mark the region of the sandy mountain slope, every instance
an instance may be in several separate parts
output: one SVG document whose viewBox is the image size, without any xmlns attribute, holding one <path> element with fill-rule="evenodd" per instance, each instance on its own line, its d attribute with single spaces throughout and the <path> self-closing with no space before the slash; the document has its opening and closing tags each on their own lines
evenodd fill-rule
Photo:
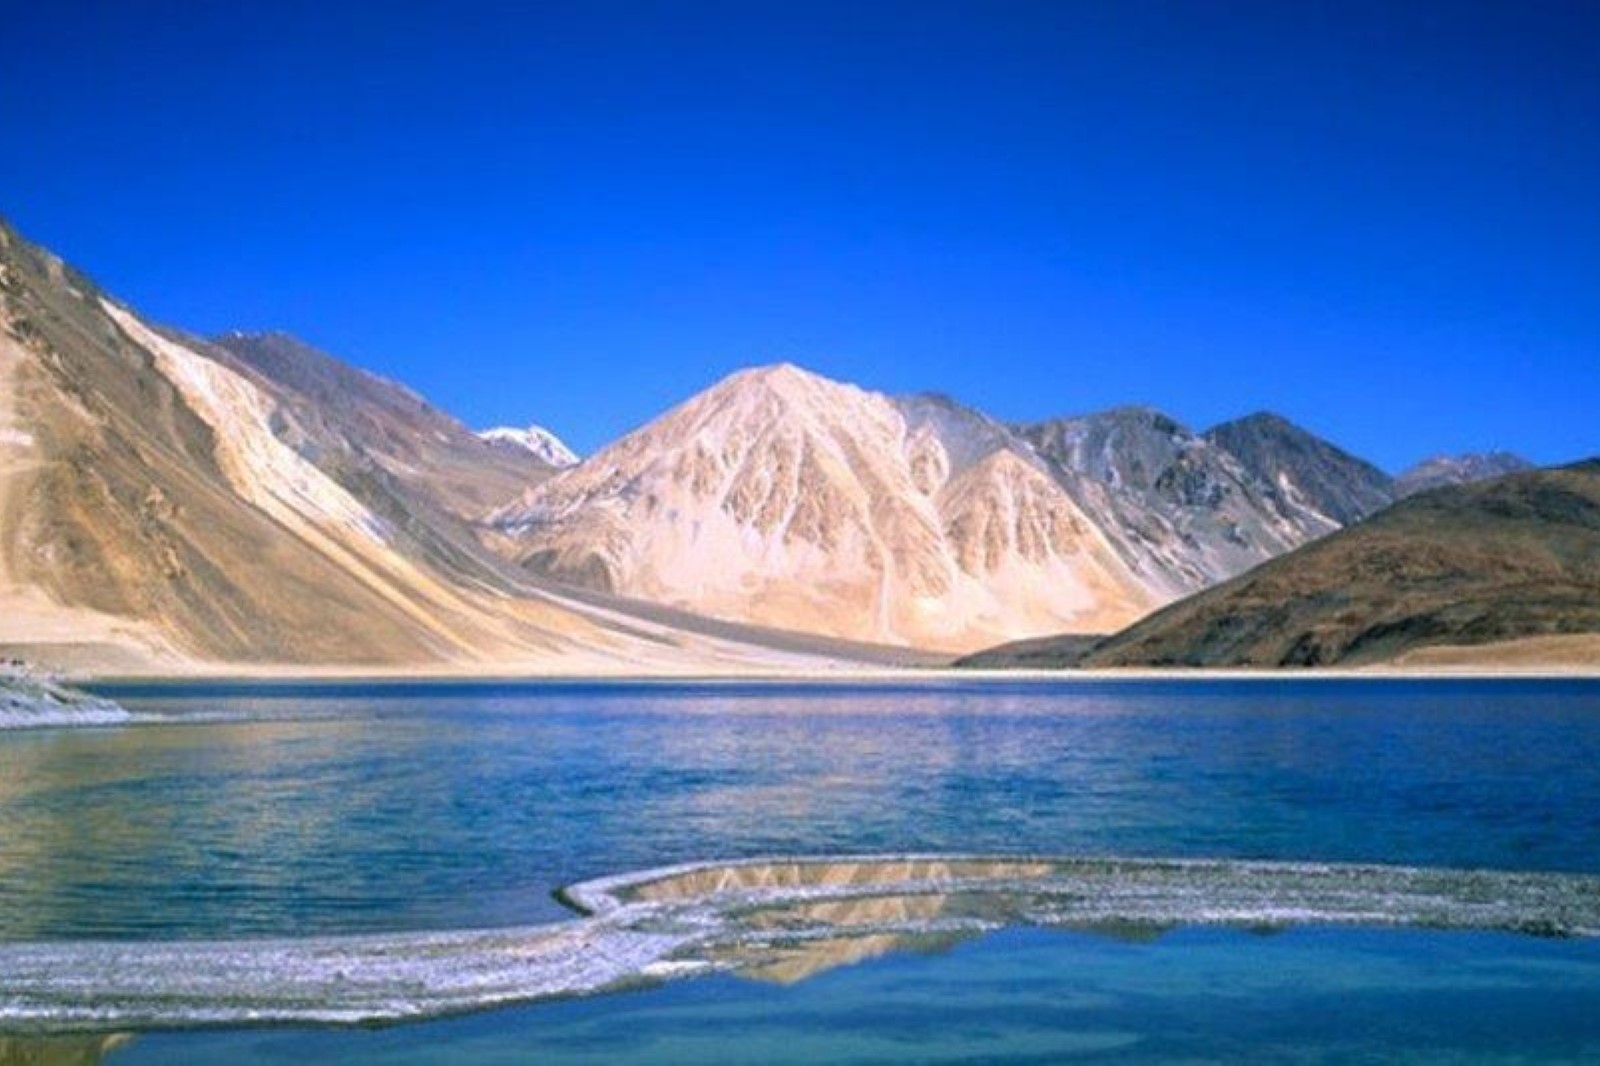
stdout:
<svg viewBox="0 0 1600 1066">
<path fill-rule="evenodd" d="M 972 665 L 1191 666 L 1320 666 L 1402 661 L 1418 664 L 1534 663 L 1542 655 L 1571 663 L 1571 656 L 1594 655 L 1600 630 L 1600 459 L 1571 466 L 1511 474 L 1498 479 L 1442 488 L 1408 498 L 1366 520 L 1253 570 L 1239 578 L 1171 606 L 1107 640 L 1090 644 L 1068 638 L 994 650 L 972 659 Z"/>
<path fill-rule="evenodd" d="M 340 476 L 385 480 L 407 495 L 412 506 L 423 502 L 464 519 L 510 499 L 553 473 L 558 466 L 525 449 L 508 449 L 495 446 L 402 385 L 354 368 L 284 333 L 229 332 L 211 341 L 239 366 L 269 380 L 279 401 L 292 409 L 294 425 L 303 427 L 301 439 L 288 442 L 301 450 L 316 449 L 318 464 Z"/>
<path fill-rule="evenodd" d="M 543 591 L 483 547 L 455 513 L 548 470 L 520 458 L 478 463 L 491 447 L 394 387 L 335 366 L 314 352 L 253 350 L 236 337 L 231 350 L 153 327 L 62 263 L 0 224 L 0 650 L 93 670 L 260 666 L 446 669 L 669 670 L 809 660 L 801 650 L 784 653 Z"/>
<path fill-rule="evenodd" d="M 1057 482 L 1046 465 L 1006 428 L 947 402 L 926 398 L 898 401 L 781 364 L 738 373 L 535 489 L 493 516 L 500 547 L 540 574 L 723 617 L 855 639 L 960 650 L 1000 639 L 1074 626 L 1107 631 L 1139 616 L 1167 596 L 1159 584 L 1134 572 L 1097 524 Z"/>
</svg>

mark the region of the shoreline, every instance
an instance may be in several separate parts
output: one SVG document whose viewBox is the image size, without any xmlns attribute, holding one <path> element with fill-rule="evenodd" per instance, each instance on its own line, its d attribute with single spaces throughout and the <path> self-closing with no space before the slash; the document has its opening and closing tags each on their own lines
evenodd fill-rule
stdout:
<svg viewBox="0 0 1600 1066">
<path fill-rule="evenodd" d="M 56 1033 L 282 1025 L 370 1026 L 432 1019 L 567 998 L 620 992 L 640 985 L 719 973 L 803 978 L 860 960 L 931 933 L 979 935 L 1001 928 L 1223 927 L 1243 930 L 1380 926 L 1388 928 L 1587 939 L 1600 936 L 1600 879 L 1585 874 L 1309 861 L 1013 854 L 957 851 L 708 859 L 627 871 L 561 885 L 555 896 L 574 914 L 537 924 L 241 939 L 61 940 L 0 944 L 0 968 L 19 991 L 0 1007 L 0 1023 Z"/>
<path fill-rule="evenodd" d="M 131 717 L 126 710 L 111 700 L 62 683 L 55 678 L 12 663 L 0 666 L 0 732 L 69 727 L 90 727 L 127 724 Z"/>
<path fill-rule="evenodd" d="M 612 685 L 620 687 L 848 685 L 1012 682 L 1038 684 L 1224 681 L 1277 682 L 1316 681 L 1440 681 L 1600 680 L 1600 663 L 1593 666 L 1423 667 L 1376 666 L 1340 668 L 1134 668 L 1091 670 L 840 667 L 835 669 L 663 673 L 445 670 L 417 668 L 370 669 L 332 667 L 198 670 L 175 673 L 73 673 L 70 681 L 76 685 L 148 685 L 154 687 L 198 684 L 367 685 L 549 684 L 554 685 Z"/>
</svg>

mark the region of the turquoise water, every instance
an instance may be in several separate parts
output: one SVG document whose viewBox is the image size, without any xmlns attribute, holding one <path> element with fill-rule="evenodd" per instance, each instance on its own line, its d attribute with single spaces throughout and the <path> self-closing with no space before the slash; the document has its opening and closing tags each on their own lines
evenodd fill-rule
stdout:
<svg viewBox="0 0 1600 1066">
<path fill-rule="evenodd" d="M 1600 1059 L 1600 949 L 1525 937 L 1313 929 L 1267 935 L 1215 930 L 1173 932 L 1151 942 L 1129 942 L 1077 933 L 1009 930 L 931 954 L 897 953 L 787 987 L 725 977 L 377 1031 L 294 1030 L 156 1035 L 139 1039 L 112 1060 L 118 1066 L 149 1063 L 280 1063 L 316 1061 L 370 1063 L 1038 1062 L 1105 1060 L 1121 1062 L 1594 1062 Z"/>
<path fill-rule="evenodd" d="M 123 728 L 0 735 L 0 945 L 253 939 L 522 927 L 571 918 L 551 893 L 575 881 L 680 862 L 765 856 L 976 852 L 1254 859 L 1600 874 L 1600 683 L 1343 681 L 822 686 L 471 685 L 130 687 L 111 690 L 144 720 Z M 638 991 L 379 1030 L 255 1030 L 143 1035 L 111 1055 L 111 1062 L 233 1059 L 508 1061 L 569 1057 L 806 1060 L 825 1058 L 1058 1057 L 1073 1048 L 1101 1056 L 1235 1058 L 1242 1048 L 1360 1057 L 1431 1048 L 1580 1059 L 1594 1052 L 1600 969 L 1594 941 L 1410 929 L 1296 928 L 1268 935 L 1180 926 L 1116 938 L 1056 930 L 966 930 L 935 954 L 893 952 L 781 986 L 718 973 Z M 1329 1021 L 1355 1008 L 1360 1026 Z"/>
</svg>

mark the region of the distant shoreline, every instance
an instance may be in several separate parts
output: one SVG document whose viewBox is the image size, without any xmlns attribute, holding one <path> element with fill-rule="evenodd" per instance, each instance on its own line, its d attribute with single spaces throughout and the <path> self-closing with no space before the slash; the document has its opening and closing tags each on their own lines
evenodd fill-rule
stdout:
<svg viewBox="0 0 1600 1066">
<path fill-rule="evenodd" d="M 648 686 L 702 685 L 745 686 L 915 684 L 957 682 L 1081 683 L 1221 681 L 1281 682 L 1308 681 L 1437 681 L 1600 680 L 1600 664 L 1590 667 L 1361 667 L 1314 669 L 1280 668 L 1139 668 L 1096 670 L 869 668 L 857 669 L 707 673 L 481 672 L 398 669 L 287 668 L 264 671 L 201 671 L 167 674 L 75 674 L 75 684 L 174 686 L 195 684 L 384 685 L 522 684 Z"/>
</svg>

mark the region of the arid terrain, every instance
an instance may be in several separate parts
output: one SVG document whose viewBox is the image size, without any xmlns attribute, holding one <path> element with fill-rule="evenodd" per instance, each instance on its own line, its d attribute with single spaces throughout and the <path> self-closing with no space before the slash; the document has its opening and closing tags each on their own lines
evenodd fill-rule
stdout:
<svg viewBox="0 0 1600 1066">
<path fill-rule="evenodd" d="M 1086 667 L 1484 664 L 1502 643 L 1509 662 L 1593 660 L 1578 635 L 1600 630 L 1587 466 L 1538 473 L 1510 454 L 1434 457 L 1396 479 L 1275 414 L 1253 414 L 1198 433 L 1156 410 L 1132 407 L 1011 426 L 941 395 L 885 396 L 782 363 L 739 372 L 583 459 L 540 427 L 475 433 L 404 386 L 358 370 L 285 334 L 228 332 L 210 341 L 150 323 L 59 258 L 0 228 L 0 654 L 96 674 L 747 674 L 935 667 L 968 652 L 983 666 Z"/>
</svg>

